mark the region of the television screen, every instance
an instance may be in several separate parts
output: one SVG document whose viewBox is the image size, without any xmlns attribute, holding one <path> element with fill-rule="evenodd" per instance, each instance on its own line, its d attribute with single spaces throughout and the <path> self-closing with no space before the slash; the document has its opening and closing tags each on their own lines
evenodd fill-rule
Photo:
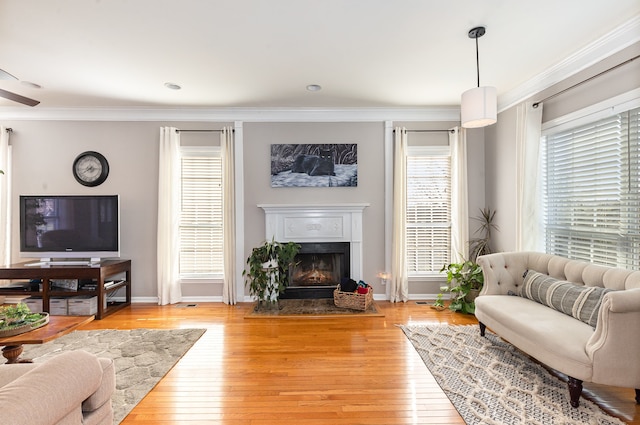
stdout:
<svg viewBox="0 0 640 425">
<path fill-rule="evenodd" d="M 60 196 L 44 195 L 42 196 L 20 196 L 20 253 L 22 257 L 53 258 L 114 257 L 119 257 L 119 200 L 117 195 L 97 196 Z"/>
</svg>

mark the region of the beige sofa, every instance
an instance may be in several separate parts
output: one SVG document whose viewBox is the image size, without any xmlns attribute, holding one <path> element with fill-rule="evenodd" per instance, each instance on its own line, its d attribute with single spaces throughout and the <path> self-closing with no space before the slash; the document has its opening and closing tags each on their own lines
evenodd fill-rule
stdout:
<svg viewBox="0 0 640 425">
<path fill-rule="evenodd" d="M 480 323 L 480 331 L 484 336 L 486 327 L 542 363 L 568 376 L 571 405 L 577 408 L 582 390 L 582 381 L 636 389 L 636 402 L 640 402 L 640 272 L 603 266 L 542 253 L 528 252 L 508 252 L 480 256 L 477 261 L 484 271 L 484 286 L 476 302 L 475 314 Z"/>
<path fill-rule="evenodd" d="M 61 353 L 43 363 L 4 364 L 0 366 L 0 422 L 4 425 L 79 425 L 113 425 L 113 411 L 110 399 L 115 388 L 115 369 L 112 359 L 100 358 L 81 350 Z"/>
</svg>

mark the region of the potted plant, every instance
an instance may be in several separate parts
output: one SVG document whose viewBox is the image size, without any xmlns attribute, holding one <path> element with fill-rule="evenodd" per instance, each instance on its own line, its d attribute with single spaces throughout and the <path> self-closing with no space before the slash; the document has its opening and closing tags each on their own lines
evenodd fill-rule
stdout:
<svg viewBox="0 0 640 425">
<path fill-rule="evenodd" d="M 471 239 L 469 242 L 469 248 L 470 258 L 474 263 L 478 256 L 489 254 L 493 252 L 491 245 L 492 234 L 492 230 L 499 230 L 497 225 L 493 223 L 496 211 L 486 207 L 480 210 L 481 215 L 477 217 L 473 217 L 473 219 L 479 222 L 480 226 L 476 229 L 475 233 L 482 233 L 481 237 Z"/>
<path fill-rule="evenodd" d="M 491 242 L 492 230 L 499 230 L 493 222 L 496 212 L 486 207 L 480 210 L 481 216 L 472 218 L 480 222 L 480 226 L 475 233 L 482 232 L 482 236 L 469 240 L 470 259 L 457 263 L 452 263 L 444 266 L 440 271 L 447 273 L 447 284 L 442 286 L 434 304 L 435 309 L 444 309 L 443 292 L 451 293 L 451 301 L 449 308 L 453 311 L 460 311 L 465 313 L 474 314 L 475 310 L 475 299 L 479 294 L 484 282 L 484 276 L 481 268 L 476 262 L 478 256 L 492 253 Z"/>
<path fill-rule="evenodd" d="M 446 272 L 447 278 L 447 285 L 440 288 L 440 292 L 434 304 L 435 308 L 444 308 L 443 293 L 447 292 L 451 294 L 450 310 L 471 314 L 475 313 L 475 298 L 482 288 L 484 281 L 484 276 L 481 268 L 475 261 L 468 260 L 458 263 L 452 263 L 444 266 L 440 271 Z"/>
<path fill-rule="evenodd" d="M 259 307 L 263 306 L 267 308 L 272 307 L 276 304 L 279 296 L 285 289 L 288 284 L 288 270 L 294 262 L 295 257 L 301 246 L 293 242 L 282 243 L 272 240 L 266 241 L 260 246 L 253 248 L 251 254 L 247 259 L 246 263 L 248 267 L 243 273 L 249 286 L 250 294 L 258 299 Z"/>
</svg>

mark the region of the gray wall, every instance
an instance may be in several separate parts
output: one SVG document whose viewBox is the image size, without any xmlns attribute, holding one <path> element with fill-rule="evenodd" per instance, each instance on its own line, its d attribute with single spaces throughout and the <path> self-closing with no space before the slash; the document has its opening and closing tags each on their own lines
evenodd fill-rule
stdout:
<svg viewBox="0 0 640 425">
<path fill-rule="evenodd" d="M 182 126 L 175 123 L 143 122 L 36 121 L 1 121 L 2 125 L 14 129 L 10 139 L 13 151 L 12 261 L 19 262 L 19 213 L 18 196 L 24 194 L 119 194 L 121 203 L 121 257 L 132 259 L 132 296 L 141 299 L 153 300 L 156 296 L 156 246 L 158 171 L 158 150 L 159 128 L 165 125 L 176 125 L 180 128 L 220 128 L 223 124 L 199 123 L 186 123 Z M 108 178 L 102 185 L 92 188 L 82 186 L 76 182 L 72 174 L 72 165 L 76 155 L 88 150 L 95 150 L 105 155 L 111 169 Z M 198 288 L 199 295 L 212 296 L 217 294 L 218 289 L 210 285 L 205 288 Z M 190 288 L 186 286 L 185 293 L 189 294 Z"/>
<path fill-rule="evenodd" d="M 140 301 L 154 301 L 156 296 L 156 250 L 158 147 L 159 127 L 169 125 L 184 129 L 221 128 L 225 123 L 47 121 L 32 121 L 14 120 L 0 123 L 15 130 L 12 135 L 14 177 L 13 182 L 13 261 L 19 261 L 18 220 L 17 196 L 21 194 L 119 194 L 121 199 L 121 256 L 133 260 L 133 297 Z M 252 247 L 261 243 L 265 236 L 263 211 L 256 206 L 261 203 L 370 203 L 364 212 L 364 280 L 372 284 L 377 295 L 386 293 L 376 275 L 385 270 L 385 225 L 384 122 L 324 122 L 266 123 L 244 122 L 244 162 L 244 259 L 248 256 Z M 358 186 L 349 188 L 270 188 L 270 145 L 275 143 L 358 143 Z M 76 155 L 87 150 L 95 150 L 105 155 L 110 165 L 110 173 L 106 182 L 95 188 L 80 186 L 73 177 L 71 167 Z M 470 188 L 476 187 L 470 196 L 474 209 L 484 205 L 482 160 L 482 131 L 470 136 Z M 221 284 L 185 283 L 182 288 L 184 297 L 221 297 Z M 183 133 L 182 141 L 191 144 L 207 143 L 207 138 L 217 141 L 217 133 Z M 414 294 L 436 294 L 441 281 L 429 285 L 411 287 Z M 448 128 L 456 123 L 409 123 L 415 128 Z"/>
</svg>

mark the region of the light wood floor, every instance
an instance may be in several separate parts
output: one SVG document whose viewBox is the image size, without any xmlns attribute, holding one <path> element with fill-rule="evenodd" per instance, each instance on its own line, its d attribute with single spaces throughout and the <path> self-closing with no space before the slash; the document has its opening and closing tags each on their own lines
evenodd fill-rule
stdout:
<svg viewBox="0 0 640 425">
<path fill-rule="evenodd" d="M 163 306 L 136 304 L 102 320 L 89 323 L 82 329 L 185 328 L 206 328 L 207 332 L 121 424 L 125 425 L 202 424 L 256 425 L 399 424 L 465 424 L 462 420 L 402 332 L 394 325 L 412 322 L 437 322 L 453 324 L 476 324 L 474 316 L 435 311 L 428 306 L 411 301 L 404 304 L 376 302 L 384 317 L 279 318 L 269 319 L 244 318 L 253 305 L 244 303 L 231 307 L 221 303 L 202 303 L 194 307 Z M 634 390 L 587 385 L 584 392 L 606 410 L 631 424 L 640 424 L 640 409 L 634 402 Z"/>
</svg>

